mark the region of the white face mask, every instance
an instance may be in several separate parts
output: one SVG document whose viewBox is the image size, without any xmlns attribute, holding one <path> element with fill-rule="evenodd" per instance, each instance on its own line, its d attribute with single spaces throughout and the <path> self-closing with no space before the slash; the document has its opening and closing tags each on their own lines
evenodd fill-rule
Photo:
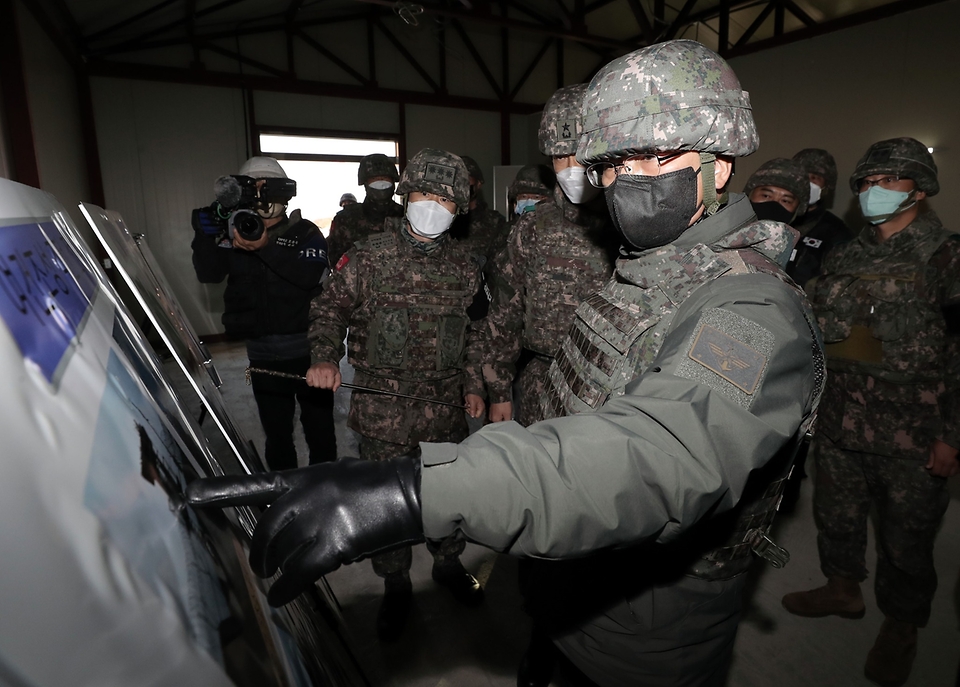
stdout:
<svg viewBox="0 0 960 687">
<path fill-rule="evenodd" d="M 438 237 L 448 230 L 456 216 L 438 202 L 430 200 L 407 202 L 406 217 L 414 233 L 425 238 L 434 239 Z"/>
<path fill-rule="evenodd" d="M 386 180 L 379 180 L 371 182 L 369 185 L 368 183 L 369 188 L 377 190 L 384 190 L 393 188 L 393 182 Z"/>
<path fill-rule="evenodd" d="M 822 191 L 820 186 L 810 181 L 810 195 L 808 203 L 808 207 L 816 204 L 820 200 Z"/>
<path fill-rule="evenodd" d="M 556 178 L 563 191 L 569 200 L 575 204 L 579 204 L 590 201 L 600 193 L 601 189 L 596 188 L 588 182 L 585 168 L 578 166 L 572 166 L 564 169 L 557 173 Z"/>
</svg>

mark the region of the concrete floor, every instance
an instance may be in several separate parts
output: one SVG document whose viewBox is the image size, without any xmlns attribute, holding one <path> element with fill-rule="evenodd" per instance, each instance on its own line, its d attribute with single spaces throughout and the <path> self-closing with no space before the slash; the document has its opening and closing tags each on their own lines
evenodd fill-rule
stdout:
<svg viewBox="0 0 960 687">
<path fill-rule="evenodd" d="M 530 624 L 516 588 L 516 560 L 468 543 L 462 560 L 486 588 L 486 602 L 478 609 L 463 608 L 430 578 L 431 557 L 423 546 L 415 547 L 412 574 L 415 596 L 409 623 L 400 642 L 390 645 L 380 644 L 373 629 L 383 586 L 367 562 L 347 566 L 327 577 L 353 636 L 356 652 L 374 687 L 511 687 L 516 684 L 515 669 L 526 644 Z M 863 664 L 883 619 L 875 604 L 871 578 L 864 586 L 868 614 L 861 620 L 798 618 L 787 613 L 779 602 L 784 593 L 819 586 L 822 582 L 816 547 L 816 531 L 812 516 L 812 481 L 805 479 L 796 511 L 778 518 L 774 539 L 791 552 L 791 562 L 780 571 L 758 563 L 752 573 L 752 591 L 740 626 L 728 687 L 842 687 L 874 684 L 863 678 Z M 935 557 L 940 581 L 929 625 L 920 631 L 918 653 L 908 687 L 947 687 L 955 684 L 960 652 L 960 479 L 951 480 L 952 501 L 936 544 Z M 242 344 L 214 344 L 209 347 L 224 383 L 222 391 L 227 406 L 262 453 L 263 439 L 251 390 L 244 383 L 245 351 Z M 350 393 L 344 389 L 337 394 L 337 437 L 340 456 L 356 456 L 356 437 L 345 425 Z M 873 534 L 871 530 L 868 568 L 875 564 Z M 306 453 L 302 436 L 297 436 L 302 462 Z M 344 370 L 344 381 L 352 381 L 352 370 Z"/>
</svg>

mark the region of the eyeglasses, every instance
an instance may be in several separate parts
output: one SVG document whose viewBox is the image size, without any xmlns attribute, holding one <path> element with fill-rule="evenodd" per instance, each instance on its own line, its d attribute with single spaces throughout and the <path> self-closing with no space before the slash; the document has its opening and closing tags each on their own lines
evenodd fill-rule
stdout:
<svg viewBox="0 0 960 687">
<path fill-rule="evenodd" d="M 659 156 L 654 154 L 644 154 L 628 158 L 617 164 L 610 162 L 600 162 L 589 165 L 586 169 L 586 175 L 591 185 L 597 188 L 605 188 L 613 184 L 616 178 L 621 174 L 651 176 L 656 176 L 660 174 L 660 169 L 662 165 L 690 151 L 679 151 Z"/>
<path fill-rule="evenodd" d="M 863 192 L 872 187 L 878 185 L 882 188 L 890 190 L 901 181 L 901 177 L 896 175 L 890 175 L 872 180 L 866 178 L 859 180 L 857 184 L 859 192 Z"/>
</svg>

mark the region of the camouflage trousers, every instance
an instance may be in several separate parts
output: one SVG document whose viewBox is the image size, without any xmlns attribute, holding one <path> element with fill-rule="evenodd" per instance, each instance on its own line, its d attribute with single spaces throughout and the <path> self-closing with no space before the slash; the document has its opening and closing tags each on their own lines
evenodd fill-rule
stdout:
<svg viewBox="0 0 960 687">
<path fill-rule="evenodd" d="M 946 479 L 930 475 L 923 460 L 894 458 L 841 449 L 821 433 L 815 444 L 817 466 L 814 506 L 818 529 L 818 546 L 822 572 L 827 576 L 840 576 L 860 581 L 866 578 L 867 521 L 872 503 L 877 511 L 877 563 L 875 591 L 879 608 L 887 616 L 923 627 L 929 619 L 931 604 L 937 585 L 933 556 L 934 539 L 949 502 Z"/>
<path fill-rule="evenodd" d="M 406 546 L 389 552 L 371 557 L 372 566 L 375 573 L 382 578 L 405 576 L 412 566 L 412 547 Z M 406 445 L 387 442 L 361 435 L 359 443 L 360 458 L 365 460 L 384 461 L 400 456 L 414 450 L 419 444 Z M 465 547 L 465 541 L 456 534 L 439 541 L 427 540 L 426 545 L 438 566 L 449 565 L 457 562 Z"/>
<path fill-rule="evenodd" d="M 539 401 L 545 391 L 549 368 L 553 360 L 551 357 L 535 355 L 523 368 L 517 377 L 515 384 L 517 401 L 517 411 L 514 415 L 514 419 L 524 427 L 528 426 L 539 420 Z"/>
</svg>

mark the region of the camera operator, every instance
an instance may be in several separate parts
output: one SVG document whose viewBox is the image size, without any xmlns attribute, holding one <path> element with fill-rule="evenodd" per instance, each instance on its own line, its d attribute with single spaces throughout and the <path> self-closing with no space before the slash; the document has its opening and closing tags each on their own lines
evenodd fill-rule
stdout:
<svg viewBox="0 0 960 687">
<path fill-rule="evenodd" d="M 211 206 L 194 210 L 191 221 L 195 232 L 192 244 L 194 268 L 200 283 L 218 283 L 227 278 L 222 319 L 227 336 L 245 339 L 250 366 L 304 376 L 311 362 L 306 333 L 310 300 L 322 291 L 322 280 L 329 273 L 326 241 L 314 223 L 303 219 L 298 209 L 287 218 L 286 205 L 296 193 L 296 182 L 288 178 L 277 160 L 267 157 L 252 157 L 243 164 L 238 174 L 217 179 L 214 188 L 216 199 Z M 309 450 L 309 464 L 336 459 L 332 391 L 310 388 L 304 382 L 258 373 L 252 375 L 253 390 L 266 440 L 265 457 L 270 470 L 279 470 L 298 467 L 293 434 L 293 423 L 296 401 L 300 403 L 300 420 Z"/>
</svg>

